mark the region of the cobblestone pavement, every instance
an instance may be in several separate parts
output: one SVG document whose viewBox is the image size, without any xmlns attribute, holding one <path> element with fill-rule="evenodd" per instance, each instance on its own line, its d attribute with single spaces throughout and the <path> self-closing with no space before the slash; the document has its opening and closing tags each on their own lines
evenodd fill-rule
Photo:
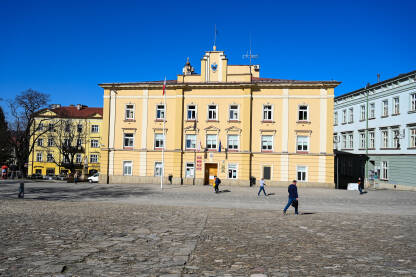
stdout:
<svg viewBox="0 0 416 277">
<path fill-rule="evenodd" d="M 292 208 L 289 215 L 283 216 L 280 211 L 286 199 L 284 189 L 268 188 L 273 195 L 266 197 L 257 197 L 257 188 L 221 188 L 231 192 L 215 194 L 207 187 L 166 187 L 162 192 L 155 186 L 144 186 L 140 189 L 129 186 L 110 186 L 82 184 L 75 188 L 64 183 L 35 183 L 27 185 L 26 200 L 17 200 L 14 191 L 16 184 L 0 183 L 0 276 L 416 276 L 416 237 L 415 192 L 371 191 L 362 198 L 354 192 L 315 189 L 300 189 L 303 215 L 295 216 Z M 332 207 L 332 211 L 326 211 L 323 206 Z"/>
</svg>

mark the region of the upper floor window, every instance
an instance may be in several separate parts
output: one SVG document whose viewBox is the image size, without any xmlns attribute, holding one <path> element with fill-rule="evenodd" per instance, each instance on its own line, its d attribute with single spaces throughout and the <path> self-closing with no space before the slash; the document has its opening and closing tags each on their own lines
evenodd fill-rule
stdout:
<svg viewBox="0 0 416 277">
<path fill-rule="evenodd" d="M 206 137 L 206 145 L 207 149 L 216 149 L 217 147 L 217 135 L 208 134 Z"/>
<path fill-rule="evenodd" d="M 410 111 L 416 111 L 416 93 L 414 93 L 410 95 Z"/>
<path fill-rule="evenodd" d="M 388 116 L 388 100 L 383 100 L 382 103 L 382 116 Z"/>
<path fill-rule="evenodd" d="M 399 97 L 395 97 L 394 99 L 393 97 L 393 110 L 392 114 L 394 115 L 398 115 L 400 112 L 400 108 Z"/>
<path fill-rule="evenodd" d="M 338 112 L 335 112 L 334 115 L 334 125 L 338 125 Z"/>
<path fill-rule="evenodd" d="M 261 147 L 262 151 L 272 151 L 273 149 L 273 136 L 271 135 L 262 135 L 261 138 Z"/>
<path fill-rule="evenodd" d="M 366 118 L 366 109 L 365 105 L 361 105 L 360 108 L 360 120 L 365 120 Z"/>
<path fill-rule="evenodd" d="M 348 145 L 349 143 L 348 147 L 349 149 L 353 149 L 354 147 L 354 138 L 353 133 L 349 133 L 351 134 L 348 134 Z"/>
<path fill-rule="evenodd" d="M 98 140 L 94 139 L 92 139 L 91 142 L 91 148 L 98 148 L 99 147 L 99 143 Z"/>
<path fill-rule="evenodd" d="M 369 114 L 369 118 L 375 118 L 375 103 L 370 103 L 369 112 L 370 116 Z"/>
<path fill-rule="evenodd" d="M 48 131 L 53 132 L 55 131 L 54 126 L 54 124 L 53 123 L 49 123 L 48 126 Z"/>
<path fill-rule="evenodd" d="M 62 162 L 63 163 L 67 164 L 70 163 L 70 160 L 68 156 L 66 154 L 64 157 L 63 155 Z"/>
<path fill-rule="evenodd" d="M 196 147 L 196 135 L 192 134 L 188 134 L 187 136 L 186 134 L 186 149 L 195 149 Z"/>
<path fill-rule="evenodd" d="M 263 121 L 271 121 L 273 118 L 272 105 L 263 105 Z"/>
<path fill-rule="evenodd" d="M 54 162 L 54 159 L 52 153 L 47 153 L 47 162 Z"/>
<path fill-rule="evenodd" d="M 383 130 L 381 131 L 382 139 L 382 148 L 388 148 L 389 143 L 387 142 L 389 142 L 388 139 L 389 139 L 388 134 L 388 130 Z"/>
<path fill-rule="evenodd" d="M 349 123 L 353 123 L 354 120 L 353 115 L 353 108 L 349 108 Z"/>
<path fill-rule="evenodd" d="M 91 132 L 94 133 L 98 133 L 99 131 L 99 125 L 92 125 L 91 128 Z"/>
<path fill-rule="evenodd" d="M 412 128 L 409 130 L 410 136 L 410 147 L 412 148 L 416 148 L 416 128 Z"/>
<path fill-rule="evenodd" d="M 296 147 L 297 152 L 307 152 L 309 149 L 309 137 L 307 136 L 297 136 L 297 149 Z"/>
<path fill-rule="evenodd" d="M 208 105 L 208 120 L 217 120 L 217 105 Z"/>
<path fill-rule="evenodd" d="M 63 141 L 63 146 L 70 146 L 71 144 L 70 140 L 67 138 L 66 137 Z"/>
<path fill-rule="evenodd" d="M 342 149 L 346 149 L 347 147 L 347 136 L 346 134 L 342 134 L 341 139 L 342 137 L 342 143 L 341 141 L 342 145 Z"/>
<path fill-rule="evenodd" d="M 161 119 L 165 119 L 165 107 L 162 103 L 162 105 L 157 105 L 156 108 L 156 119 L 160 120 Z"/>
<path fill-rule="evenodd" d="M 69 123 L 65 123 L 65 132 L 71 132 L 71 124 Z"/>
<path fill-rule="evenodd" d="M 81 154 L 76 154 L 75 161 L 75 162 L 79 164 L 82 163 L 82 158 Z"/>
<path fill-rule="evenodd" d="M 308 106 L 306 105 L 300 105 L 298 109 L 298 120 L 301 121 L 307 121 L 308 119 Z"/>
<path fill-rule="evenodd" d="M 230 121 L 234 121 L 239 120 L 239 106 L 237 105 L 230 105 L 229 110 L 229 119 Z"/>
<path fill-rule="evenodd" d="M 98 155 L 96 154 L 91 154 L 90 157 L 90 163 L 98 163 Z"/>
<path fill-rule="evenodd" d="M 40 137 L 37 141 L 37 146 L 43 146 L 43 139 L 41 138 Z"/>
<path fill-rule="evenodd" d="M 75 145 L 79 146 L 82 146 L 83 141 L 81 140 L 83 139 L 79 138 L 77 140 L 77 144 Z"/>
<path fill-rule="evenodd" d="M 400 134 L 399 129 L 392 129 L 392 143 L 393 143 L 392 147 L 395 148 L 399 148 L 400 142 L 399 144 Z"/>
<path fill-rule="evenodd" d="M 345 124 L 347 123 L 347 111 L 345 108 L 342 112 L 342 123 Z"/>
<path fill-rule="evenodd" d="M 48 138 L 48 147 L 50 147 L 54 146 L 54 139 L 52 138 Z"/>
<path fill-rule="evenodd" d="M 36 157 L 36 161 L 38 162 L 42 162 L 42 153 L 41 152 L 37 152 Z"/>
<path fill-rule="evenodd" d="M 368 131 L 369 140 L 368 142 L 368 146 L 370 149 L 374 149 L 375 147 L 375 132 L 373 131 Z"/>
<path fill-rule="evenodd" d="M 124 133 L 123 144 L 123 148 L 133 148 L 134 146 L 134 134 L 132 133 Z"/>
<path fill-rule="evenodd" d="M 155 149 L 160 149 L 164 148 L 164 134 L 155 133 Z"/>
<path fill-rule="evenodd" d="M 187 108 L 187 120 L 196 120 L 196 105 L 188 105 Z"/>
<path fill-rule="evenodd" d="M 132 104 L 127 104 L 125 107 L 125 119 L 128 120 L 134 120 L 134 105 Z"/>
<path fill-rule="evenodd" d="M 77 127 L 77 132 L 81 133 L 83 130 L 83 125 L 82 124 L 78 124 Z"/>
<path fill-rule="evenodd" d="M 228 135 L 228 146 L 227 146 L 229 150 L 238 150 L 239 148 L 239 136 L 237 135 Z"/>
<path fill-rule="evenodd" d="M 365 131 L 364 133 L 363 131 L 359 133 L 359 141 L 360 139 L 359 145 L 360 149 L 362 149 L 366 148 L 366 142 Z"/>
<path fill-rule="evenodd" d="M 42 131 L 44 127 L 43 123 L 41 121 L 38 125 L 38 126 L 37 130 L 40 131 Z"/>
<path fill-rule="evenodd" d="M 339 138 L 337 134 L 334 134 L 333 137 L 333 149 L 337 149 L 338 147 L 338 140 Z"/>
</svg>

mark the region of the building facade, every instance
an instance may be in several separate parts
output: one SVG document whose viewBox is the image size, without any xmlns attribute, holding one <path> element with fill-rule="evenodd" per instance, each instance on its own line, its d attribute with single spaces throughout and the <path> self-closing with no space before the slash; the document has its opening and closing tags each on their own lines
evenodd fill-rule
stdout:
<svg viewBox="0 0 416 277">
<path fill-rule="evenodd" d="M 366 154 L 368 149 L 368 170 L 366 174 L 370 181 L 374 180 L 378 186 L 390 188 L 416 189 L 416 171 L 414 170 L 416 162 L 416 71 L 398 75 L 398 76 L 346 94 L 336 97 L 334 105 L 334 149 L 359 154 Z M 350 171 L 353 166 L 352 163 L 339 170 Z M 367 140 L 367 121 L 368 123 L 368 143 Z"/>
<path fill-rule="evenodd" d="M 333 186 L 333 168 L 332 123 L 334 88 L 340 83 L 335 81 L 301 81 L 265 78 L 261 78 L 259 65 L 230 65 L 223 51 L 217 50 L 207 51 L 201 60 L 201 74 L 196 74 L 188 59 L 181 75 L 175 80 L 166 81 L 166 101 L 163 96 L 163 81 L 126 83 L 111 83 L 99 84 L 104 90 L 104 121 L 101 166 L 101 183 L 158 183 L 163 169 L 162 158 L 162 149 L 164 149 L 165 173 L 165 183 L 204 184 L 212 183 L 215 174 L 222 179 L 222 184 L 238 184 L 249 185 L 251 178 L 265 178 L 268 184 L 283 185 L 294 179 L 298 179 L 302 185 Z M 166 124 L 164 137 L 163 121 L 166 117 Z"/>
<path fill-rule="evenodd" d="M 36 173 L 45 176 L 67 175 L 72 172 L 66 168 L 61 166 L 65 158 L 61 148 L 72 145 L 81 148 L 80 153 L 75 154 L 74 163 L 76 164 L 80 174 L 90 175 L 99 171 L 100 167 L 99 163 L 100 159 L 101 135 L 103 119 L 102 108 L 89 107 L 77 104 L 79 105 L 66 106 L 54 105 L 37 113 L 33 127 L 36 131 L 31 141 L 35 144 L 28 162 L 28 174 L 31 175 Z"/>
</svg>

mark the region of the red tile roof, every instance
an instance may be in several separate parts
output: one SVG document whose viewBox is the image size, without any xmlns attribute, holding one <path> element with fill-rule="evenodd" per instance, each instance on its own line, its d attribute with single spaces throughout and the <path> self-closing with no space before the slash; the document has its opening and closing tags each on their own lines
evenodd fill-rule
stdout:
<svg viewBox="0 0 416 277">
<path fill-rule="evenodd" d="M 52 109 L 49 109 L 58 115 L 63 117 L 76 118 L 88 118 L 93 116 L 96 114 L 103 116 L 103 108 L 99 107 L 84 107 L 78 110 L 79 109 L 75 106 L 65 106 L 61 107 Z"/>
</svg>

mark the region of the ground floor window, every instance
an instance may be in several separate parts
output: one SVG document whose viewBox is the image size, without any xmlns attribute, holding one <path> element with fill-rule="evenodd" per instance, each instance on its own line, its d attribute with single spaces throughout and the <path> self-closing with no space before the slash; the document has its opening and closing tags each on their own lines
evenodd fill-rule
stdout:
<svg viewBox="0 0 416 277">
<path fill-rule="evenodd" d="M 416 148 L 416 128 L 412 128 L 411 130 L 410 128 L 410 147 L 412 148 Z"/>
<path fill-rule="evenodd" d="M 162 162 L 155 162 L 154 175 L 155 176 L 162 176 L 163 169 L 163 165 Z"/>
<path fill-rule="evenodd" d="M 40 169 L 35 169 L 35 173 L 38 174 L 42 174 L 42 170 Z"/>
<path fill-rule="evenodd" d="M 237 179 L 237 164 L 228 164 L 228 178 L 231 179 Z"/>
<path fill-rule="evenodd" d="M 380 178 L 384 180 L 388 180 L 388 162 L 386 161 L 382 161 L 381 164 L 381 174 Z"/>
<path fill-rule="evenodd" d="M 46 171 L 46 175 L 51 176 L 55 175 L 55 169 L 53 168 L 47 168 Z"/>
<path fill-rule="evenodd" d="M 271 180 L 271 167 L 269 166 L 263 166 L 263 178 L 266 180 Z"/>
<path fill-rule="evenodd" d="M 185 175 L 187 178 L 191 178 L 194 177 L 194 163 L 186 163 L 186 170 Z"/>
<path fill-rule="evenodd" d="M 307 181 L 307 167 L 305 166 L 297 166 L 297 180 L 300 181 Z"/>
<path fill-rule="evenodd" d="M 124 161 L 123 164 L 123 175 L 126 176 L 131 176 L 132 174 L 132 161 Z"/>
</svg>

